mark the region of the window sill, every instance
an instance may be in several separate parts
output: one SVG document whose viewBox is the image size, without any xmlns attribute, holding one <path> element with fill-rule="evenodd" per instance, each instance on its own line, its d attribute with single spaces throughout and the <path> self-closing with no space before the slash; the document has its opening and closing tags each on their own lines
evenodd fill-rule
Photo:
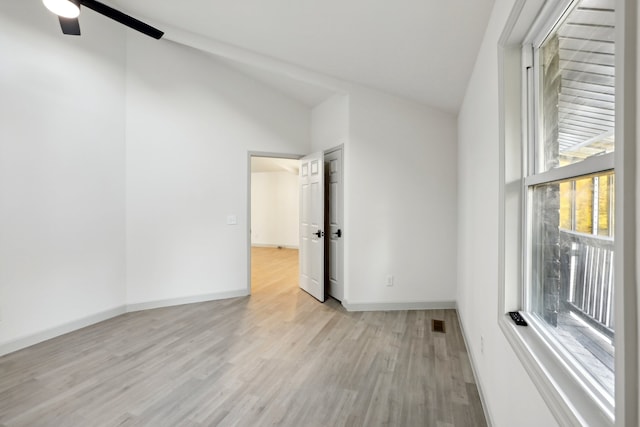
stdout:
<svg viewBox="0 0 640 427">
<path fill-rule="evenodd" d="M 527 327 L 519 327 L 515 325 L 507 314 L 499 318 L 498 323 L 508 341 L 560 425 L 567 426 L 614 426 L 613 408 L 601 401 L 591 392 L 582 380 L 555 350 L 546 343 L 541 334 L 533 324 Z"/>
</svg>

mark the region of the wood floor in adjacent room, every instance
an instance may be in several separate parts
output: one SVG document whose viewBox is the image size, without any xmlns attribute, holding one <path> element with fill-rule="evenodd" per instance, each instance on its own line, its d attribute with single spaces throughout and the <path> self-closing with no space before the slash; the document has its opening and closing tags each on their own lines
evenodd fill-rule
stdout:
<svg viewBox="0 0 640 427">
<path fill-rule="evenodd" d="M 348 313 L 333 299 L 322 305 L 297 287 L 297 250 L 253 248 L 253 296 L 130 313 L 48 341 L 0 358 L 0 426 L 356 426 L 486 426 L 484 415 L 454 310 L 371 312 Z M 431 332 L 431 319 L 446 320 L 446 333 Z"/>
</svg>

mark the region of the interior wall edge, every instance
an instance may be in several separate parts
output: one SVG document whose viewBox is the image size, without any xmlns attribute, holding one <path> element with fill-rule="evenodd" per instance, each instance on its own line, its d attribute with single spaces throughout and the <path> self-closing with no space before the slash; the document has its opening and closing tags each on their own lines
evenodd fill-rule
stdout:
<svg viewBox="0 0 640 427">
<path fill-rule="evenodd" d="M 129 304 L 125 305 L 127 313 L 152 309 L 159 308 L 210 301 L 234 298 L 248 296 L 249 294 L 246 288 L 234 290 L 196 295 L 174 298 L 149 301 Z"/>
<path fill-rule="evenodd" d="M 343 307 L 348 311 L 352 312 L 359 311 L 390 311 L 413 310 L 425 310 L 448 309 L 457 309 L 457 304 L 455 300 L 447 301 L 420 301 L 398 302 L 349 302 L 345 299 L 342 303 Z"/>
<path fill-rule="evenodd" d="M 458 322 L 467 352 L 473 375 L 480 399 L 487 424 L 488 427 L 494 426 L 492 418 L 482 385 L 479 380 L 478 371 L 475 358 L 470 346 L 469 347 L 469 342 L 463 323 L 460 311 L 456 309 L 456 311 Z"/>
<path fill-rule="evenodd" d="M 162 27 L 165 32 L 164 39 L 180 45 L 199 50 L 267 71 L 286 76 L 294 80 L 317 86 L 342 94 L 347 93 L 350 83 L 337 78 L 256 52 L 215 39 L 162 23 Z"/>
</svg>

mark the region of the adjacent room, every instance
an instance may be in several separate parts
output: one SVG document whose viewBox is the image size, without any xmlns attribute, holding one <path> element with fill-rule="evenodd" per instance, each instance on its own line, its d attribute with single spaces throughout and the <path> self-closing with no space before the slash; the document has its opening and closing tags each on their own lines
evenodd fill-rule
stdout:
<svg viewBox="0 0 640 427">
<path fill-rule="evenodd" d="M 638 289 L 638 117 L 640 14 L 636 0 L 399 0 L 287 1 L 27 0 L 0 2 L 0 426 L 513 426 L 639 426 L 640 417 L 640 293 Z"/>
<path fill-rule="evenodd" d="M 299 169 L 299 160 L 291 158 L 251 156 L 250 179 L 250 275 L 251 281 L 250 288 L 253 295 L 258 289 L 269 288 L 271 293 L 277 293 L 286 288 L 297 288 L 299 265 L 299 185 L 298 181 Z"/>
</svg>

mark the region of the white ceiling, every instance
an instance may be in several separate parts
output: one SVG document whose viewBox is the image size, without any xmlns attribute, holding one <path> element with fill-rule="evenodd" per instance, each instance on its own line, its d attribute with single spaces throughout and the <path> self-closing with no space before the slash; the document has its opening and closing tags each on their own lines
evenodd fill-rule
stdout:
<svg viewBox="0 0 640 427">
<path fill-rule="evenodd" d="M 321 103 L 335 93 L 328 89 L 293 79 L 287 76 L 245 64 L 229 59 L 216 56 L 216 60 L 221 63 L 232 69 L 256 80 L 262 81 L 276 90 L 294 99 L 308 107 L 313 107 Z"/>
<path fill-rule="evenodd" d="M 115 0 L 110 3 L 141 19 L 148 18 L 199 34 L 334 77 L 370 86 L 454 113 L 458 111 L 470 76 L 494 0 L 237 0 L 233 1 L 211 0 Z"/>
</svg>

